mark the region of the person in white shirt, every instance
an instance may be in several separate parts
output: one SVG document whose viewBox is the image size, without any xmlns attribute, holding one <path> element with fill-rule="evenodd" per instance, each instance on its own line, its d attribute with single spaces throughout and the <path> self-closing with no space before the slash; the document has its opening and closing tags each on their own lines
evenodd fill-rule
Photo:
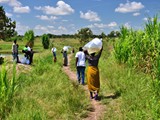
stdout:
<svg viewBox="0 0 160 120">
<path fill-rule="evenodd" d="M 18 62 L 18 48 L 17 41 L 15 39 L 12 46 L 12 49 L 13 61 L 16 60 L 14 61 Z"/>
<path fill-rule="evenodd" d="M 86 65 L 85 60 L 86 62 L 85 57 L 85 55 L 83 51 L 82 47 L 79 47 L 79 51 L 77 52 L 75 56 L 76 60 L 77 75 L 78 82 L 80 83 L 80 81 L 83 86 L 85 84 L 84 79 L 85 81 L 85 71 Z"/>
<path fill-rule="evenodd" d="M 51 51 L 53 54 L 53 59 L 55 63 L 57 61 L 56 54 L 56 48 L 54 46 L 51 50 Z"/>
<path fill-rule="evenodd" d="M 28 51 L 31 51 L 31 49 L 28 45 L 27 47 Z"/>
</svg>

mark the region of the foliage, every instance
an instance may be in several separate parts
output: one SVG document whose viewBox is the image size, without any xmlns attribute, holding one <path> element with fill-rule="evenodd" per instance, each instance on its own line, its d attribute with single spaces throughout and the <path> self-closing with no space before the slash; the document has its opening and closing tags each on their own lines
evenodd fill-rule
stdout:
<svg viewBox="0 0 160 120">
<path fill-rule="evenodd" d="M 16 22 L 14 21 L 12 22 L 11 18 L 8 18 L 5 13 L 3 6 L 0 6 L 0 39 L 1 39 L 5 40 L 11 38 L 9 37 L 13 37 L 16 33 L 15 30 L 16 26 Z"/>
<path fill-rule="evenodd" d="M 47 34 L 43 34 L 42 39 L 42 44 L 44 48 L 44 49 L 48 49 L 50 44 L 50 40 Z"/>
<path fill-rule="evenodd" d="M 33 30 L 29 30 L 25 32 L 23 39 L 24 42 L 26 42 L 26 45 L 30 46 L 32 49 L 34 45 L 34 31 Z"/>
<path fill-rule="evenodd" d="M 149 19 L 148 18 L 148 22 L 145 24 L 145 28 L 144 31 L 135 31 L 132 29 L 128 29 L 124 27 L 121 28 L 121 35 L 119 41 L 117 41 L 114 47 L 115 49 L 115 56 L 120 63 L 127 63 L 131 66 L 136 66 L 134 67 L 139 68 L 142 70 L 147 73 L 151 73 L 155 79 L 155 77 L 159 77 L 160 69 L 160 60 L 159 62 L 160 54 L 160 23 L 158 23 L 158 18 L 156 15 L 153 20 Z"/>
<path fill-rule="evenodd" d="M 78 30 L 78 34 L 77 35 L 80 39 L 80 43 L 85 43 L 89 41 L 89 37 L 90 39 L 93 35 L 93 34 L 90 28 L 81 28 L 83 29 Z"/>
<path fill-rule="evenodd" d="M 1 65 L 4 61 L 4 58 L 2 57 L 0 57 L 0 63 Z"/>
<path fill-rule="evenodd" d="M 118 31 L 112 31 L 106 36 L 111 37 L 119 37 L 120 36 L 120 32 Z"/>
<path fill-rule="evenodd" d="M 18 81 L 20 81 L 20 89 L 17 94 L 13 109 L 9 116 L 6 118 L 9 120 L 19 119 L 20 120 L 26 119 L 27 120 L 35 119 L 38 120 L 68 120 L 66 119 L 73 120 L 78 120 L 83 119 L 83 116 L 85 116 L 87 107 L 88 107 L 89 103 L 88 96 L 87 98 L 85 94 L 79 94 L 84 92 L 82 88 L 77 85 L 71 82 L 62 70 L 61 63 L 62 56 L 60 55 L 60 51 L 56 51 L 58 52 L 57 54 L 58 60 L 56 64 L 52 61 L 52 55 L 47 49 L 40 53 L 41 54 L 37 53 L 34 59 L 34 66 L 30 66 L 33 68 L 31 70 L 26 73 L 21 72 L 18 78 Z M 55 47 L 59 50 L 63 46 L 59 45 Z"/>
<path fill-rule="evenodd" d="M 16 85 L 15 83 L 16 67 L 14 63 L 13 72 L 13 76 L 11 80 L 7 78 L 7 71 L 4 65 L 3 64 L 2 68 L 0 72 L 0 119 L 2 119 L 6 117 L 6 115 L 8 115 L 12 107 L 13 103 L 13 99 L 15 91 Z"/>
<path fill-rule="evenodd" d="M 103 32 L 102 31 L 101 35 L 100 35 L 102 39 L 103 39 L 107 37 L 105 33 Z"/>
<path fill-rule="evenodd" d="M 119 63 L 126 63 L 130 66 L 132 66 L 135 68 L 137 68 L 146 73 L 152 74 L 151 75 L 153 80 L 151 81 L 153 85 L 151 90 L 153 91 L 153 94 L 150 101 L 152 101 L 151 104 L 148 103 L 152 112 L 152 118 L 155 119 L 159 118 L 160 111 L 159 107 L 160 96 L 159 98 L 160 76 L 160 24 L 158 21 L 158 16 L 155 16 L 153 19 L 149 18 L 148 17 L 148 21 L 145 25 L 144 31 L 135 31 L 132 29 L 128 29 L 124 27 L 121 28 L 121 35 L 119 41 L 118 40 L 114 46 L 114 53 L 115 57 Z"/>
</svg>

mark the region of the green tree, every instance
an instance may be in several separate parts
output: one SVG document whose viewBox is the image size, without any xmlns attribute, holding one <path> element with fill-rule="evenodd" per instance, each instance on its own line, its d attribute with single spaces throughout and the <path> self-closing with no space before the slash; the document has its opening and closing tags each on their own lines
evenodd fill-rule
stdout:
<svg viewBox="0 0 160 120">
<path fill-rule="evenodd" d="M 118 31 L 111 31 L 108 35 L 108 37 L 119 37 L 120 36 L 120 32 Z"/>
<path fill-rule="evenodd" d="M 26 44 L 32 48 L 34 45 L 34 34 L 33 30 L 28 30 L 30 31 L 25 32 L 25 34 L 23 38 L 23 41 L 27 43 Z"/>
<path fill-rule="evenodd" d="M 100 36 L 102 37 L 100 38 L 105 38 L 106 36 L 106 35 L 103 31 Z"/>
<path fill-rule="evenodd" d="M 5 13 L 3 6 L 0 6 L 0 39 L 7 40 L 5 39 L 10 38 L 14 36 L 15 34 L 16 22 L 14 21 L 12 22 L 11 18 L 8 18 Z"/>
<path fill-rule="evenodd" d="M 49 48 L 50 40 L 47 34 L 43 34 L 42 39 L 42 44 L 44 48 L 44 49 L 48 49 Z"/>
<path fill-rule="evenodd" d="M 108 37 L 115 37 L 115 33 L 116 35 L 115 31 L 111 31 L 108 35 Z"/>
<path fill-rule="evenodd" d="M 89 41 L 89 37 L 90 39 L 93 35 L 93 34 L 90 28 L 81 28 L 83 29 L 78 30 L 78 34 L 77 35 L 80 39 L 80 43 L 85 43 Z"/>
</svg>

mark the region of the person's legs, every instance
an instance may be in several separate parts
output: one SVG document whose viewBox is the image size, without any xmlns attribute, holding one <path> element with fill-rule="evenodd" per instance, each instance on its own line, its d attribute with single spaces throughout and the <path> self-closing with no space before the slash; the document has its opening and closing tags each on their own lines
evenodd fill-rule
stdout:
<svg viewBox="0 0 160 120">
<path fill-rule="evenodd" d="M 84 86 L 85 82 L 84 84 L 85 76 L 85 67 L 81 67 L 81 71 L 82 79 L 82 83 Z"/>
<path fill-rule="evenodd" d="M 77 67 L 77 77 L 79 84 L 81 79 L 80 74 L 80 67 Z"/>
<path fill-rule="evenodd" d="M 95 93 L 94 99 L 97 100 L 98 100 L 98 92 L 96 90 Z"/>
<path fill-rule="evenodd" d="M 18 60 L 17 57 L 18 59 L 18 56 L 15 52 L 13 55 L 13 62 L 14 60 L 17 64 Z"/>
<path fill-rule="evenodd" d="M 90 98 L 93 99 L 93 94 L 90 90 Z"/>
<path fill-rule="evenodd" d="M 57 57 L 54 57 L 54 61 L 55 63 L 57 59 L 55 58 Z"/>
</svg>

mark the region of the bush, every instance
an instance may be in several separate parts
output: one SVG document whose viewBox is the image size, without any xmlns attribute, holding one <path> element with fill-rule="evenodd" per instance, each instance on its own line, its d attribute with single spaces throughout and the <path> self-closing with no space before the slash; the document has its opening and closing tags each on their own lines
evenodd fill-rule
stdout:
<svg viewBox="0 0 160 120">
<path fill-rule="evenodd" d="M 32 48 L 34 45 L 34 34 L 33 30 L 30 30 L 26 32 L 23 39 L 26 43 L 26 44 Z"/>
<path fill-rule="evenodd" d="M 4 58 L 2 57 L 0 57 L 0 63 L 1 65 L 4 61 Z"/>
<path fill-rule="evenodd" d="M 50 41 L 48 35 L 44 34 L 42 37 L 42 44 L 44 48 L 44 49 L 48 49 L 49 47 Z"/>
</svg>

